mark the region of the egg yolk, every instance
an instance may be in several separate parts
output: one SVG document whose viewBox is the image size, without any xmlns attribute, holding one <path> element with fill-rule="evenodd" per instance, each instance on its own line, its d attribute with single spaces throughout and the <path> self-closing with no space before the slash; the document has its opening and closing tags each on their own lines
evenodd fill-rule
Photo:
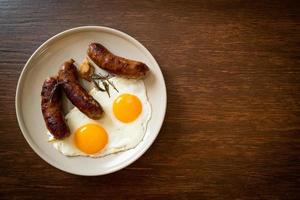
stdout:
<svg viewBox="0 0 300 200">
<path fill-rule="evenodd" d="M 102 149 L 104 148 L 108 141 L 108 136 L 104 128 L 96 124 L 88 124 L 78 128 L 75 132 L 75 134 L 74 138 L 76 146 L 83 152 L 87 154 L 93 154 L 98 152 Z"/>
<path fill-rule="evenodd" d="M 114 100 L 113 105 L 113 112 L 116 118 L 121 121 L 125 123 L 128 123 L 133 121 L 138 118 L 142 110 L 142 106 L 141 102 L 137 96 L 125 93 L 119 96 Z"/>
</svg>

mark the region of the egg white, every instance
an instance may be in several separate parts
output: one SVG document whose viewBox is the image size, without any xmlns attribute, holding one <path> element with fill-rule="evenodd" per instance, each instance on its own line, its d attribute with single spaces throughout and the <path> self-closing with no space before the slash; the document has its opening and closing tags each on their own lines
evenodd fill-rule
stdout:
<svg viewBox="0 0 300 200">
<path fill-rule="evenodd" d="M 65 115 L 66 122 L 70 129 L 71 135 L 63 140 L 54 140 L 54 137 L 48 131 L 49 140 L 58 151 L 67 156 L 80 156 L 101 157 L 134 148 L 142 141 L 147 129 L 147 124 L 151 117 L 151 106 L 148 100 L 145 86 L 143 80 L 126 79 L 118 77 L 114 77 L 110 79 L 117 88 L 119 92 L 115 91 L 110 85 L 110 98 L 106 92 L 96 91 L 98 90 L 94 88 L 89 92 L 101 105 L 104 111 L 104 114 L 100 120 L 92 120 L 75 107 Z M 108 135 L 108 144 L 99 152 L 93 155 L 89 155 L 79 150 L 74 143 L 74 132 L 82 126 L 91 123 L 100 124 L 106 131 Z M 112 108 L 114 100 L 123 93 L 129 93 L 137 96 L 141 102 L 142 106 L 142 112 L 136 120 L 130 123 L 124 123 L 120 121 L 114 116 Z"/>
</svg>

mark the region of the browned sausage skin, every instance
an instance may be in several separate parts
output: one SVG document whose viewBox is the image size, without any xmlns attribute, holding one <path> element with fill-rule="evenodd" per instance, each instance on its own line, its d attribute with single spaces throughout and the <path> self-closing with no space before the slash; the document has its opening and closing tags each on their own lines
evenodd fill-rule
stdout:
<svg viewBox="0 0 300 200">
<path fill-rule="evenodd" d="M 78 80 L 77 70 L 73 63 L 75 62 L 75 61 L 71 59 L 71 60 L 64 63 L 61 67 L 58 73 L 58 78 L 61 85 L 65 93 L 68 98 L 72 103 L 74 105 L 82 112 L 90 118 L 93 119 L 98 119 L 102 116 L 103 110 L 99 103 L 90 95 L 87 92 L 80 84 Z"/>
<path fill-rule="evenodd" d="M 41 107 L 44 120 L 48 129 L 53 136 L 57 139 L 61 139 L 70 135 L 70 131 L 67 125 L 66 125 L 62 111 L 61 94 L 60 87 L 58 87 L 58 82 L 56 77 L 50 77 L 44 81 L 44 83 L 42 87 L 41 96 Z"/>
<path fill-rule="evenodd" d="M 117 56 L 112 53 L 102 45 L 98 43 L 91 43 L 88 48 L 87 53 L 88 55 L 93 61 L 96 64 L 101 68 L 110 72 L 117 75 L 123 76 L 129 78 L 142 78 L 148 73 L 149 69 L 147 65 L 141 62 L 137 61 L 131 60 Z"/>
</svg>

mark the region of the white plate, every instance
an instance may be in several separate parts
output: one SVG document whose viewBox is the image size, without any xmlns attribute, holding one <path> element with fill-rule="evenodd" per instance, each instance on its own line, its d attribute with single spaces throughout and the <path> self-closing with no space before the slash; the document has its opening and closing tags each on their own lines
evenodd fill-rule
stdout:
<svg viewBox="0 0 300 200">
<path fill-rule="evenodd" d="M 139 42 L 130 36 L 120 31 L 106 27 L 90 26 L 85 26 L 68 30 L 58 34 L 48 40 L 38 48 L 28 60 L 20 76 L 17 87 L 16 96 L 16 111 L 19 125 L 25 138 L 35 152 L 48 163 L 59 169 L 73 174 L 90 176 L 95 175 L 102 175 L 114 172 L 123 168 L 134 162 L 148 149 L 155 139 L 158 134 L 164 119 L 166 108 L 166 88 L 162 73 L 156 61 L 147 49 Z M 152 106 L 152 116 L 149 122 L 147 131 L 143 140 L 137 147 L 131 150 L 108 156 L 103 158 L 67 157 L 57 151 L 47 142 L 46 127 L 42 116 L 40 104 L 40 94 L 43 81 L 48 77 L 57 73 L 58 69 L 64 61 L 73 58 L 80 63 L 85 57 L 88 44 L 92 42 L 97 42 L 101 43 L 114 53 L 124 57 L 145 62 L 150 68 L 151 72 L 144 81 L 146 86 L 149 100 Z"/>
</svg>

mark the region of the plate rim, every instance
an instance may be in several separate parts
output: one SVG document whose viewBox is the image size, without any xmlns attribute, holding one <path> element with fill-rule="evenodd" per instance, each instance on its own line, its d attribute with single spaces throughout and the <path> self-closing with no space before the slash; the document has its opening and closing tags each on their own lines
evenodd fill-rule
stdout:
<svg viewBox="0 0 300 200">
<path fill-rule="evenodd" d="M 127 167 L 128 166 L 133 163 L 141 157 L 150 147 L 156 139 L 162 127 L 165 118 L 167 106 L 167 93 L 166 86 L 163 74 L 160 67 L 154 57 L 150 52 L 144 45 L 134 38 L 126 33 L 116 29 L 104 26 L 80 26 L 63 31 L 56 34 L 48 39 L 39 46 L 33 53 L 29 58 L 25 64 L 19 76 L 15 96 L 15 105 L 16 113 L 18 124 L 25 139 L 34 152 L 47 163 L 59 170 L 72 174 L 76 175 L 87 176 L 98 176 L 113 173 Z M 39 147 L 36 146 L 31 140 L 29 132 L 26 127 L 23 119 L 23 115 L 21 111 L 21 107 L 20 100 L 21 96 L 20 94 L 22 89 L 21 85 L 24 81 L 25 73 L 27 72 L 29 64 L 31 63 L 35 56 L 37 56 L 41 49 L 45 47 L 61 37 L 74 33 L 84 31 L 91 31 L 91 30 L 108 32 L 119 36 L 125 39 L 141 49 L 146 53 L 148 58 L 150 58 L 152 62 L 158 66 L 159 73 L 164 83 L 161 87 L 163 87 L 163 93 L 162 95 L 164 103 L 163 104 L 164 108 L 162 111 L 163 117 L 158 126 L 158 130 L 154 137 L 152 141 L 148 142 L 145 147 L 135 156 L 131 160 L 129 159 L 122 163 L 122 164 L 115 167 L 102 173 L 83 173 L 71 171 L 57 165 L 55 163 L 53 160 L 47 158 L 47 156 L 43 154 Z"/>
</svg>

